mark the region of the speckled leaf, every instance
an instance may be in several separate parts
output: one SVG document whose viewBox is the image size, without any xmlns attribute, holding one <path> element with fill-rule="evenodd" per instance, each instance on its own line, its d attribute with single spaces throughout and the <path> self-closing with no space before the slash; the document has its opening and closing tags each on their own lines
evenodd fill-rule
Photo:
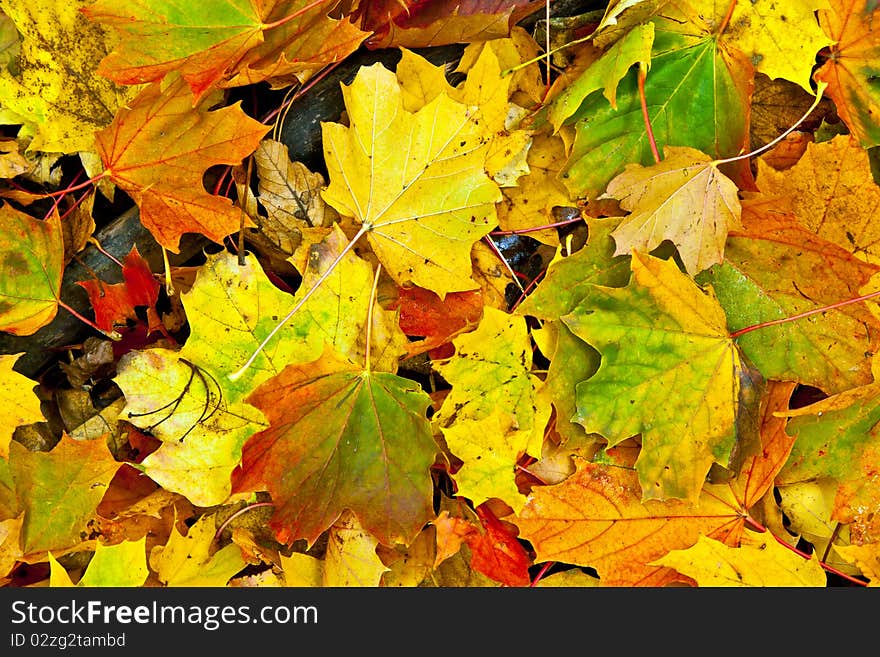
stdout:
<svg viewBox="0 0 880 657">
<path fill-rule="evenodd" d="M 626 288 L 595 288 L 584 303 L 562 318 L 573 333 L 596 348 L 603 357 L 596 375 L 577 385 L 577 420 L 587 431 L 603 434 L 611 447 L 641 432 L 642 450 L 636 465 L 645 499 L 677 497 L 696 501 L 712 463 L 727 465 L 736 435 L 735 424 L 743 364 L 736 346 L 728 336 L 724 312 L 710 291 L 703 291 L 672 262 L 634 252 L 632 258 L 633 279 Z"/>
</svg>

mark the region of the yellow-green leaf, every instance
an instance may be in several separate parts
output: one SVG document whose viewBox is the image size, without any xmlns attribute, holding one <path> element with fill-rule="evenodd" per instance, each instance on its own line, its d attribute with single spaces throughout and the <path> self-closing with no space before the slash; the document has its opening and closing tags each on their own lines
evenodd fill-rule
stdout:
<svg viewBox="0 0 880 657">
<path fill-rule="evenodd" d="M 732 547 L 714 539 L 700 535 L 695 546 L 685 549 L 674 550 L 652 563 L 672 568 L 694 579 L 702 587 L 825 587 L 827 582 L 826 576 L 815 555 L 807 559 L 784 547 L 770 533 L 763 533 L 760 538 L 754 538 L 738 547 Z"/>
</svg>

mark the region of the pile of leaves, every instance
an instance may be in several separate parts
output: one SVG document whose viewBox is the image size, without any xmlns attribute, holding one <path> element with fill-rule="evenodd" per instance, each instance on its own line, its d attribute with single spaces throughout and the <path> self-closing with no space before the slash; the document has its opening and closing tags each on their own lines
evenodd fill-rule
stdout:
<svg viewBox="0 0 880 657">
<path fill-rule="evenodd" d="M 0 119 L 4 132 L 0 169 L 0 330 L 31 337 L 61 315 L 76 312 L 89 337 L 71 342 L 40 372 L 27 377 L 17 366 L 27 351 L 0 355 L 0 578 L 5 586 L 862 586 L 880 583 L 880 389 L 875 381 L 880 338 L 876 147 L 880 142 L 880 10 L 869 0 L 621 0 L 557 15 L 554 2 L 266 0 L 262 1 L 74 0 L 66 3 L 0 0 Z M 280 137 L 314 84 L 357 56 L 398 52 L 398 64 L 364 63 L 341 86 L 343 106 L 319 127 L 323 161 L 309 169 Z M 130 208 L 166 258 L 157 268 L 132 244 L 112 281 L 96 272 L 65 288 L 64 274 L 86 249 L 103 249 L 95 232 Z M 460 57 L 432 64 L 424 52 L 459 43 Z M 192 234 L 204 245 L 182 263 L 173 258 Z M 89 313 L 75 311 L 72 294 L 88 297 Z"/>
</svg>

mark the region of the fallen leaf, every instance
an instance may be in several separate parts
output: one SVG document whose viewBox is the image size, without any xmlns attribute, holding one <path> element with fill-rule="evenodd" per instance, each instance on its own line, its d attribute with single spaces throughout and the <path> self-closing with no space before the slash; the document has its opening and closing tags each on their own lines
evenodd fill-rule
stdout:
<svg viewBox="0 0 880 657">
<path fill-rule="evenodd" d="M 376 552 L 378 541 L 360 525 L 355 515 L 346 510 L 328 530 L 328 542 L 323 571 L 323 585 L 331 587 L 377 587 L 383 574 L 389 570 L 379 558 Z"/>
<path fill-rule="evenodd" d="M 759 538 L 754 538 L 742 545 L 733 547 L 706 536 L 700 536 L 695 545 L 689 548 L 673 550 L 653 563 L 659 565 L 670 567 L 694 579 L 699 587 L 825 587 L 827 582 L 826 574 L 815 557 L 806 559 L 779 544 L 773 537 L 764 534 Z"/>
<path fill-rule="evenodd" d="M 140 89 L 118 85 L 100 76 L 97 71 L 101 60 L 118 42 L 98 26 L 92 25 L 79 11 L 88 5 L 88 0 L 75 0 L 61 4 L 44 0 L 23 3 L 17 0 L 2 0 L 0 8 L 14 23 L 22 37 L 16 75 L 8 69 L 0 70 L 0 119 L 5 124 L 22 124 L 18 137 L 33 137 L 27 150 L 63 154 L 94 150 L 93 133 L 109 124 L 117 111 L 133 98 Z"/>
<path fill-rule="evenodd" d="M 257 388 L 247 401 L 265 413 L 270 426 L 246 440 L 239 469 L 233 474 L 233 492 L 269 490 L 276 508 L 270 523 L 279 542 L 290 544 L 302 537 L 310 545 L 348 509 L 354 512 L 365 529 L 385 545 L 410 542 L 431 516 L 431 479 L 428 471 L 439 451 L 432 437 L 429 422 L 425 414 L 431 399 L 415 383 L 388 373 L 368 371 L 349 362 L 327 349 L 322 357 L 311 363 L 289 366 Z"/>
<path fill-rule="evenodd" d="M 395 75 L 379 64 L 361 68 L 352 84 L 342 88 L 350 123 L 348 127 L 333 123 L 322 123 L 325 157 L 331 182 L 323 198 L 342 215 L 355 218 L 383 266 L 399 285 L 413 284 L 437 292 L 442 299 L 449 292 L 475 289 L 470 254 L 472 245 L 491 230 L 496 222 L 494 203 L 501 199 L 499 189 L 484 170 L 489 138 L 480 122 L 480 111 L 440 95 L 416 112 L 409 112 L 402 106 L 401 87 Z"/>
<path fill-rule="evenodd" d="M 725 262 L 701 274 L 697 279 L 700 284 L 711 285 L 726 314 L 728 327 L 733 332 L 765 322 L 791 317 L 858 296 L 877 268 L 816 235 L 772 199 L 758 196 L 743 202 L 743 229 L 731 232 L 725 248 Z M 737 345 L 766 379 L 789 380 L 817 387 L 830 394 L 872 381 L 871 364 L 867 356 L 877 351 L 880 328 L 878 321 L 863 304 L 850 304 L 796 320 L 760 328 L 737 337 Z"/>
<path fill-rule="evenodd" d="M 784 171 L 778 171 L 767 165 L 760 157 L 757 161 L 756 185 L 765 195 L 784 199 L 801 222 L 816 234 L 853 253 L 863 253 L 871 257 L 880 256 L 880 230 L 873 219 L 880 204 L 880 187 L 874 181 L 868 154 L 851 135 L 838 135 L 828 141 L 808 144 L 803 157 L 792 167 Z"/>
<path fill-rule="evenodd" d="M 150 84 L 125 107 L 118 111 L 110 125 L 95 134 L 97 150 L 105 166 L 104 174 L 134 199 L 140 209 L 140 219 L 161 245 L 173 252 L 178 252 L 180 238 L 187 232 L 199 233 L 216 242 L 239 229 L 242 214 L 230 199 L 208 193 L 202 182 L 204 172 L 210 167 L 221 164 L 236 165 L 254 150 L 270 128 L 246 116 L 238 104 L 211 110 L 219 95 L 209 94 L 194 107 L 185 80 L 177 74 L 169 74 L 163 81 Z"/>
<path fill-rule="evenodd" d="M 662 155 L 667 145 L 685 146 L 704 152 L 714 159 L 737 156 L 748 141 L 749 102 L 754 72 L 747 58 L 740 51 L 725 49 L 703 20 L 680 14 L 680 3 L 664 3 L 662 14 L 650 19 L 654 26 L 654 38 L 651 59 L 651 72 L 647 75 L 644 88 L 648 115 L 658 149 Z M 645 127 L 635 69 L 630 71 L 618 83 L 615 109 L 600 93 L 588 96 L 564 122 L 574 128 L 575 134 L 561 179 L 573 197 L 594 199 L 604 192 L 609 182 L 630 163 L 646 165 L 655 162 Z M 725 172 L 736 181 L 742 173 Z"/>
<path fill-rule="evenodd" d="M 588 431 L 606 436 L 610 447 L 641 432 L 644 446 L 636 464 L 645 499 L 683 498 L 696 502 L 712 462 L 726 465 L 735 441 L 742 360 L 734 343 L 728 336 L 726 316 L 712 293 L 696 286 L 691 279 L 679 271 L 674 262 L 632 252 L 632 280 L 626 288 L 596 287 L 582 304 L 562 319 L 573 333 L 597 349 L 603 358 L 595 375 L 577 385 L 577 421 Z M 652 354 L 646 363 L 644 353 Z"/>
<path fill-rule="evenodd" d="M 826 94 L 833 99 L 838 114 L 858 141 L 866 148 L 880 144 L 880 130 L 874 118 L 880 111 L 880 96 L 874 83 L 878 70 L 877 61 L 880 54 L 880 32 L 875 23 L 878 16 L 878 10 L 873 0 L 827 0 L 829 9 L 822 8 L 818 12 L 820 25 L 831 41 L 829 58 L 813 76 L 817 82 L 827 82 Z"/>
<path fill-rule="evenodd" d="M 164 488 L 184 495 L 195 505 L 206 507 L 222 503 L 230 494 L 230 474 L 240 461 L 242 445 L 247 438 L 266 424 L 259 411 L 240 401 L 235 401 L 224 394 L 216 377 L 183 357 L 179 352 L 155 348 L 142 351 L 132 351 L 120 358 L 114 380 L 124 393 L 126 404 L 119 417 L 150 433 L 163 442 L 161 446 L 135 466 Z"/>
<path fill-rule="evenodd" d="M 724 260 L 724 246 L 728 232 L 740 227 L 741 208 L 736 184 L 718 170 L 717 163 L 705 154 L 691 148 L 666 146 L 664 159 L 655 165 L 644 167 L 638 164 L 628 164 L 623 172 L 611 180 L 602 198 L 614 198 L 620 201 L 621 208 L 629 213 L 612 233 L 616 246 L 615 255 L 625 255 L 634 249 L 647 252 L 656 248 L 666 239 L 675 244 L 687 272 L 692 276 Z"/>
<path fill-rule="evenodd" d="M 0 330 L 16 335 L 31 335 L 54 319 L 57 312 L 63 269 L 63 259 L 64 249 L 60 216 L 55 211 L 46 219 L 41 221 L 15 209 L 7 203 L 0 207 L 0 259 L 5 275 L 0 283 Z"/>
<path fill-rule="evenodd" d="M 33 392 L 37 382 L 17 372 L 13 368 L 23 353 L 7 355 L 0 355 L 0 378 L 3 382 L 0 392 L 0 421 L 2 421 L 2 430 L 0 430 L 0 458 L 9 459 L 9 444 L 12 439 L 15 429 L 20 425 L 46 421 L 41 409 L 40 398 Z"/>
<path fill-rule="evenodd" d="M 828 0 L 756 0 L 748 5 L 737 3 L 730 17 L 729 22 L 720 38 L 747 55 L 755 64 L 755 69 L 771 78 L 782 78 L 794 82 L 812 94 L 811 76 L 816 57 L 820 50 L 832 44 L 832 40 L 821 29 L 816 18 L 816 9 L 822 14 L 829 6 Z"/>
<path fill-rule="evenodd" d="M 496 0 L 444 0 L 437 2 L 421 2 L 417 0 L 376 0 L 360 5 L 354 16 L 360 23 L 362 29 L 373 34 L 365 41 L 370 50 L 400 46 L 412 48 L 444 45 L 454 43 L 479 41 L 509 36 L 512 24 L 540 8 L 541 3 L 530 0 L 514 0 L 510 2 L 500 2 Z"/>
<path fill-rule="evenodd" d="M 87 524 L 121 463 L 116 461 L 110 453 L 104 440 L 77 441 L 63 434 L 59 442 L 49 452 L 31 452 L 14 440 L 10 445 L 9 465 L 20 507 L 24 514 L 21 539 L 21 548 L 25 554 L 64 549 L 82 542 Z"/>
<path fill-rule="evenodd" d="M 175 528 L 166 545 L 154 547 L 149 556 L 150 568 L 155 571 L 162 583 L 169 587 L 221 587 L 226 586 L 230 578 L 247 566 L 237 545 L 229 544 L 215 551 L 213 539 L 215 531 L 213 515 L 204 515 L 199 517 L 184 535 Z"/>
<path fill-rule="evenodd" d="M 671 569 L 651 564 L 671 550 L 690 547 L 703 535 L 735 544 L 742 530 L 742 517 L 734 500 L 720 487 L 707 486 L 696 507 L 679 500 L 642 500 L 641 486 L 635 472 L 617 467 L 579 461 L 576 473 L 558 485 L 533 487 L 527 504 L 514 521 L 520 529 L 522 538 L 530 542 L 536 552 L 535 563 L 554 561 L 594 568 L 597 572 L 602 586 L 662 586 L 675 582 L 692 583 L 691 579 Z"/>
<path fill-rule="evenodd" d="M 125 85 L 156 82 L 171 72 L 179 72 L 187 82 L 197 104 L 214 86 L 242 86 L 288 75 L 297 76 L 301 83 L 326 64 L 341 60 L 354 51 L 367 35 L 345 20 L 330 19 L 327 14 L 336 3 L 332 0 L 273 0 L 257 3 L 246 0 L 231 0 L 222 5 L 206 0 L 196 0 L 184 6 L 169 6 L 165 1 L 143 0 L 122 3 L 109 0 L 99 0 L 82 10 L 90 20 L 115 29 L 120 44 L 101 60 L 97 73 Z"/>
</svg>

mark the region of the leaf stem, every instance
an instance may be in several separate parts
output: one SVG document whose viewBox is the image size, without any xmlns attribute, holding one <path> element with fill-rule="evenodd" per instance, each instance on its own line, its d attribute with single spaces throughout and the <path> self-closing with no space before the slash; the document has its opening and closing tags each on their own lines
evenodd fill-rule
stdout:
<svg viewBox="0 0 880 657">
<path fill-rule="evenodd" d="M 233 520 L 246 512 L 256 508 L 265 507 L 274 507 L 274 504 L 269 502 L 257 502 L 248 505 L 238 510 L 225 520 L 216 531 L 214 536 L 211 542 L 216 542 L 219 538 L 223 531 Z"/>
<path fill-rule="evenodd" d="M 762 533 L 767 532 L 781 545 L 807 560 L 811 560 L 812 556 L 798 549 L 766 529 L 763 525 L 753 519 L 749 516 L 746 516 L 746 521 L 756 529 Z M 832 573 L 841 577 L 852 583 L 862 586 L 867 586 L 866 582 L 845 573 L 833 567 L 821 560 L 817 558 L 817 562 L 819 566 L 828 572 Z"/>
<path fill-rule="evenodd" d="M 747 333 L 758 329 L 781 324 L 793 321 L 841 307 L 868 300 L 873 298 L 880 297 L 880 290 L 871 293 L 832 304 L 791 316 L 759 323 L 739 329 L 729 334 L 729 339 L 735 339 Z"/>
<path fill-rule="evenodd" d="M 377 267 L 372 286 L 369 303 L 366 330 L 365 364 L 364 368 L 366 372 L 370 372 L 371 363 L 370 359 L 371 355 L 371 339 L 373 312 L 374 306 L 376 302 L 376 297 L 379 278 L 381 270 L 381 262 Z"/>
<path fill-rule="evenodd" d="M 275 326 L 256 348 L 239 370 L 226 376 L 230 380 L 235 381 L 240 378 L 256 359 L 287 321 L 298 311 L 329 276 L 336 267 L 351 250 L 360 238 L 367 232 L 368 228 L 362 225 L 353 238 L 306 293 L 293 307 Z"/>
<path fill-rule="evenodd" d="M 96 176 L 76 185 L 65 188 L 54 192 L 43 194 L 43 197 L 53 198 L 59 196 L 63 196 L 67 194 L 92 185 L 106 176 L 107 172 L 105 169 L 105 171 Z"/>
<path fill-rule="evenodd" d="M 648 111 L 645 90 L 646 71 L 644 66 L 640 62 L 638 72 L 638 88 L 642 114 L 652 154 L 656 163 L 660 163 L 661 159 L 654 135 Z"/>
<path fill-rule="evenodd" d="M 817 88 L 816 95 L 813 102 L 806 112 L 790 127 L 777 137 L 767 144 L 751 152 L 729 158 L 712 161 L 715 166 L 750 158 L 770 149 L 792 132 L 805 121 L 822 100 L 824 90 L 827 86 L 827 82 L 819 82 Z"/>
<path fill-rule="evenodd" d="M 729 23 L 731 19 L 737 3 L 737 0 L 731 0 L 725 16 L 724 17 L 716 33 L 716 36 L 720 36 L 725 30 Z"/>
<path fill-rule="evenodd" d="M 569 225 L 574 223 L 583 222 L 583 218 L 579 216 L 576 218 L 545 225 L 506 231 L 493 231 L 488 235 L 493 236 L 501 236 L 525 234 L 527 233 Z"/>
</svg>

